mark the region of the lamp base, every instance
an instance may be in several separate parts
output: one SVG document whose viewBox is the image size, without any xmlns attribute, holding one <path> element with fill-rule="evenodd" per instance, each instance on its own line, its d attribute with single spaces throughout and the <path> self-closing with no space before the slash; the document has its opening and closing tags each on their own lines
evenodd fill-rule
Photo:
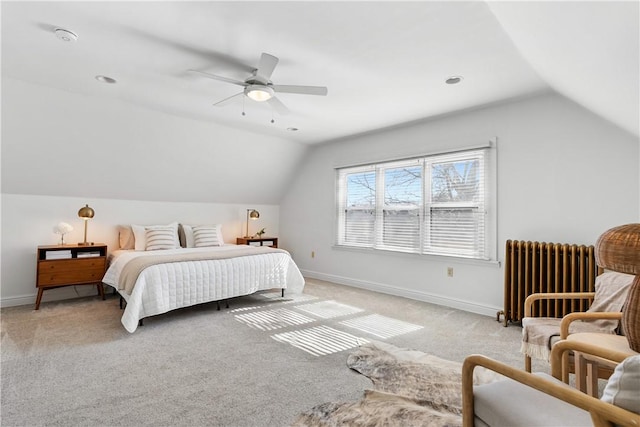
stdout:
<svg viewBox="0 0 640 427">
<path fill-rule="evenodd" d="M 94 242 L 80 242 L 79 241 L 78 246 L 87 246 L 94 245 Z"/>
</svg>

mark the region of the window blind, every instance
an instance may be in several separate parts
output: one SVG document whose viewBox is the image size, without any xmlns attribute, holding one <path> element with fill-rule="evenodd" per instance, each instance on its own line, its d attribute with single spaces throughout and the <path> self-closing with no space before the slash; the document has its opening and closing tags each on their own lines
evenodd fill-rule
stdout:
<svg viewBox="0 0 640 427">
<path fill-rule="evenodd" d="M 483 259 L 488 259 L 487 242 L 487 183 L 488 149 L 472 150 L 348 168 L 337 169 L 337 232 L 336 241 L 338 245 L 363 247 L 423 254 L 447 255 Z"/>
<path fill-rule="evenodd" d="M 339 235 L 338 239 L 342 244 L 355 246 L 372 247 L 374 242 L 376 207 L 376 176 L 374 167 L 366 167 L 350 170 L 343 170 L 339 172 L 339 194 L 340 200 L 338 204 L 339 230 Z"/>
<path fill-rule="evenodd" d="M 484 224 L 485 212 L 485 178 L 484 151 L 461 153 L 439 156 L 427 159 L 426 164 L 430 181 L 430 189 L 425 198 L 425 225 L 424 253 L 443 254 L 451 254 L 476 258 L 484 258 L 485 240 Z"/>
</svg>

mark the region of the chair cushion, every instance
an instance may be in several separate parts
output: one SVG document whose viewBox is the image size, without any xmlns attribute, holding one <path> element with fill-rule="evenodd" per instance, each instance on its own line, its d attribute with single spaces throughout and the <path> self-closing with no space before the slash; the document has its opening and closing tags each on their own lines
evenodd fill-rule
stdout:
<svg viewBox="0 0 640 427">
<path fill-rule="evenodd" d="M 562 319 L 555 318 L 541 317 L 537 318 L 533 317 L 527 317 L 522 319 L 523 331 L 523 337 L 521 345 L 521 352 L 537 359 L 549 360 L 551 349 L 554 344 L 560 339 L 560 324 Z M 570 333 L 587 332 L 594 332 L 607 333 L 599 328 L 599 326 L 591 322 L 572 322 L 570 326 Z M 610 329 L 609 333 L 615 332 Z"/>
<path fill-rule="evenodd" d="M 560 426 L 579 426 L 592 425 L 591 417 L 588 412 L 567 403 L 554 397 L 510 379 L 495 382 L 474 387 L 474 412 L 479 421 L 489 426 L 522 426 L 537 427 Z M 567 385 L 547 374 L 537 373 L 541 377 L 567 387 Z"/>
<path fill-rule="evenodd" d="M 628 357 L 616 367 L 613 374 L 609 379 L 603 393 L 601 400 L 633 412 L 640 414 L 640 355 Z"/>
<path fill-rule="evenodd" d="M 628 339 L 624 336 L 611 334 L 593 333 L 586 333 L 579 333 L 568 335 L 567 340 L 569 341 L 588 344 L 623 353 L 624 353 L 628 356 L 638 355 L 629 346 Z M 612 370 L 619 364 L 610 360 L 592 355 L 587 353 L 582 353 L 582 355 L 586 360 L 598 363 L 600 365 L 611 369 Z"/>
<path fill-rule="evenodd" d="M 635 276 L 628 274 L 610 271 L 608 271 L 596 277 L 595 284 L 595 297 L 587 312 L 618 312 L 622 311 L 625 300 Z M 604 330 L 609 331 L 615 330 L 619 324 L 619 320 L 608 319 L 588 320 Z"/>
</svg>

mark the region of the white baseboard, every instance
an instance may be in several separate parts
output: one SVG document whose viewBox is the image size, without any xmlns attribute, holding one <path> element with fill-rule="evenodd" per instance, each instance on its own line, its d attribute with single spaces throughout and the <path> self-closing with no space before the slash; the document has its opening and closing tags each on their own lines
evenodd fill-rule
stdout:
<svg viewBox="0 0 640 427">
<path fill-rule="evenodd" d="M 35 294 L 33 295 L 28 295 L 13 297 L 9 297 L 0 299 L 0 307 L 4 308 L 9 307 L 25 305 L 31 305 L 35 304 L 36 296 Z"/>
<path fill-rule="evenodd" d="M 43 302 L 55 301 L 97 295 L 97 290 L 95 286 L 81 285 L 83 286 L 69 286 L 62 288 L 49 289 L 44 291 L 42 301 Z M 2 298 L 0 300 L 0 308 L 24 305 L 35 305 L 37 293 L 32 293 L 34 294 Z"/>
<path fill-rule="evenodd" d="M 405 289 L 380 283 L 373 282 L 339 276 L 307 270 L 301 270 L 303 276 L 311 278 L 364 289 L 426 302 L 453 308 L 465 311 L 488 316 L 495 317 L 497 312 L 502 310 L 502 308 L 479 304 L 472 302 L 419 291 Z"/>
</svg>

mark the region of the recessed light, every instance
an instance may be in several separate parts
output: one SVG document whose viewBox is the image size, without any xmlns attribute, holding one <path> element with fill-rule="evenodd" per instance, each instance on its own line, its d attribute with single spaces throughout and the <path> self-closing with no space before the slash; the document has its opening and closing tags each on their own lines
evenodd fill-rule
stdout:
<svg viewBox="0 0 640 427">
<path fill-rule="evenodd" d="M 294 132 L 299 130 L 298 128 L 294 127 L 288 127 L 287 130 L 288 131 Z"/>
<path fill-rule="evenodd" d="M 116 80 L 112 78 L 106 76 L 100 75 L 96 76 L 94 78 L 100 82 L 110 84 L 115 84 L 116 82 Z"/>
<path fill-rule="evenodd" d="M 57 38 L 65 42 L 75 42 L 78 38 L 77 34 L 69 30 L 64 29 L 60 28 L 56 28 L 55 27 L 54 32 Z"/>
<path fill-rule="evenodd" d="M 463 77 L 461 76 L 449 76 L 445 81 L 446 84 L 451 84 L 449 85 L 461 83 L 460 82 L 463 80 Z"/>
</svg>

